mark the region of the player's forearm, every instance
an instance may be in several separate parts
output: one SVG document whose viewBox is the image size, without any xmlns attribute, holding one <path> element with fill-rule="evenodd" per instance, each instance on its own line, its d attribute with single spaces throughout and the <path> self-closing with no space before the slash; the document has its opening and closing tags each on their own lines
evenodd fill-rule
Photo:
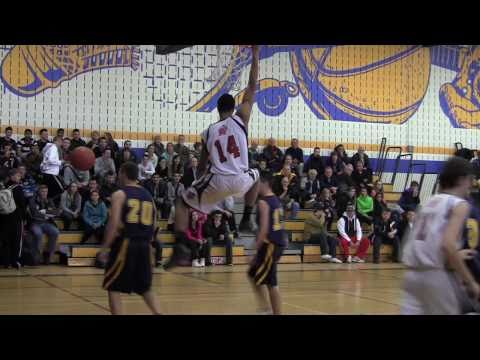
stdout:
<svg viewBox="0 0 480 360">
<path fill-rule="evenodd" d="M 456 271 L 465 283 L 470 284 L 475 281 L 473 277 L 459 253 L 455 246 L 453 246 L 449 243 L 445 244 L 443 248 L 446 254 L 447 260 L 453 270 Z"/>
<path fill-rule="evenodd" d="M 247 87 L 247 91 L 245 93 L 243 101 L 245 102 L 246 101 L 253 102 L 254 95 L 256 91 L 257 82 L 259 73 L 259 58 L 258 54 L 254 51 L 252 55 L 252 61 L 250 70 L 249 79 Z"/>
</svg>

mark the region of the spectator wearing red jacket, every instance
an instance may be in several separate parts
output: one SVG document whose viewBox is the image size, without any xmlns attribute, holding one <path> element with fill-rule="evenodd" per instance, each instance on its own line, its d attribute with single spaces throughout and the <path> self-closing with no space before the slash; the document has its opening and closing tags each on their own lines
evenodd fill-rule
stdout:
<svg viewBox="0 0 480 360">
<path fill-rule="evenodd" d="M 207 241 L 204 236 L 204 225 L 206 221 L 206 216 L 197 211 L 193 211 L 190 216 L 190 220 L 186 235 L 189 241 L 190 239 L 190 244 L 192 251 L 192 267 L 205 267 L 205 259 L 208 253 L 207 245 Z"/>
</svg>

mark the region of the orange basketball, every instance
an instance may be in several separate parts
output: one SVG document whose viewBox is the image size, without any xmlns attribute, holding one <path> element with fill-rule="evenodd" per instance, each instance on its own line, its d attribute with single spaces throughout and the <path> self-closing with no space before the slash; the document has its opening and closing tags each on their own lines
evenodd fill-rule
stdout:
<svg viewBox="0 0 480 360">
<path fill-rule="evenodd" d="M 70 155 L 70 161 L 74 168 L 79 170 L 84 171 L 91 169 L 94 165 L 96 160 L 94 152 L 90 149 L 86 147 L 82 146 L 74 149 Z"/>
</svg>

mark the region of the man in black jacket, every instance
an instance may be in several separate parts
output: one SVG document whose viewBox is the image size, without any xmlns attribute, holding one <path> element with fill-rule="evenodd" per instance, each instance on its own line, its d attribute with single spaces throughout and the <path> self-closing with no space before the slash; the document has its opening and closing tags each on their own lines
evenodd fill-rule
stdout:
<svg viewBox="0 0 480 360">
<path fill-rule="evenodd" d="M 365 150 L 363 146 L 359 146 L 358 151 L 357 153 L 353 155 L 351 163 L 354 164 L 355 164 L 359 161 L 361 161 L 363 164 L 365 169 L 370 169 L 371 171 L 369 157 L 365 154 Z"/>
<path fill-rule="evenodd" d="M 353 181 L 354 181 L 357 188 L 358 189 L 363 185 L 368 188 L 372 183 L 372 172 L 368 169 L 364 169 L 364 164 L 360 161 L 358 161 L 355 165 L 355 169 L 352 174 L 351 176 Z"/>
<path fill-rule="evenodd" d="M 320 150 L 319 146 L 314 148 L 314 153 L 310 155 L 304 167 L 304 172 L 307 173 L 310 169 L 314 169 L 316 170 L 319 177 L 324 174 L 324 171 L 325 167 L 324 162 L 320 154 Z"/>
<path fill-rule="evenodd" d="M 167 182 L 163 181 L 158 173 L 155 173 L 151 179 L 147 180 L 144 184 L 144 186 L 149 192 L 151 194 L 155 204 L 156 208 L 160 211 L 162 220 L 168 218 L 170 211 L 171 204 L 168 203 Z"/>
<path fill-rule="evenodd" d="M 280 148 L 276 147 L 276 142 L 274 138 L 270 138 L 268 141 L 268 145 L 263 149 L 263 156 L 267 161 L 267 166 L 274 172 L 278 172 L 281 168 L 283 164 L 283 153 Z"/>
<path fill-rule="evenodd" d="M 21 175 L 19 169 L 12 169 L 9 173 L 8 180 L 6 183 L 6 188 L 10 188 L 12 193 L 16 208 L 11 214 L 0 215 L 0 226 L 2 233 L 0 237 L 2 240 L 2 246 L 3 264 L 5 268 L 13 267 L 14 268 L 19 269 L 21 266 L 20 260 L 22 248 L 23 227 L 26 219 L 26 200 L 24 196 L 22 188 L 20 184 L 21 180 Z"/>
<path fill-rule="evenodd" d="M 74 129 L 72 133 L 72 137 L 70 147 L 70 149 L 68 150 L 73 151 L 76 147 L 85 146 L 86 146 L 86 142 L 80 137 L 80 133 L 79 129 Z"/>
<path fill-rule="evenodd" d="M 205 236 L 207 239 L 208 248 L 207 253 L 206 264 L 207 266 L 212 264 L 211 261 L 210 250 L 213 245 L 224 245 L 226 249 L 226 265 L 233 265 L 232 261 L 233 245 L 232 238 L 227 228 L 227 224 L 225 219 L 221 211 L 214 211 L 209 217 L 206 226 L 205 232 Z"/>
<path fill-rule="evenodd" d="M 380 263 L 380 250 L 382 244 L 388 244 L 393 245 L 393 251 L 392 256 L 394 262 L 399 262 L 399 257 L 400 239 L 398 233 L 397 225 L 395 221 L 391 217 L 391 210 L 385 207 L 382 212 L 381 218 L 377 219 L 374 219 L 373 251 L 373 263 Z"/>
<path fill-rule="evenodd" d="M 198 159 L 194 157 L 190 160 L 190 166 L 186 169 L 182 178 L 182 183 L 183 183 L 185 188 L 186 188 L 190 187 L 193 182 L 199 177 L 198 170 Z"/>
<path fill-rule="evenodd" d="M 285 153 L 285 156 L 290 155 L 294 160 L 296 159 L 298 163 L 297 167 L 298 173 L 300 176 L 303 174 L 304 162 L 304 154 L 303 150 L 299 147 L 299 143 L 298 139 L 294 138 L 293 138 L 291 142 L 291 147 L 288 148 Z"/>
</svg>

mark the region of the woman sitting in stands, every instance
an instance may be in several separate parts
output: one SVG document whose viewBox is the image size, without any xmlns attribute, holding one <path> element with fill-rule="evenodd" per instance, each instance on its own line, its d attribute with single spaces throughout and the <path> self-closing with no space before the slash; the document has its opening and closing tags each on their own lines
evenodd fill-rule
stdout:
<svg viewBox="0 0 480 360">
<path fill-rule="evenodd" d="M 319 204 L 323 211 L 325 215 L 325 222 L 326 228 L 328 231 L 331 227 L 333 221 L 336 216 L 335 204 L 335 200 L 333 200 L 332 195 L 328 188 L 324 188 L 320 193 L 316 200 L 316 204 Z"/>
<path fill-rule="evenodd" d="M 210 251 L 207 240 L 205 238 L 203 233 L 204 227 L 206 220 L 206 216 L 194 210 L 191 214 L 189 225 L 187 231 L 187 237 L 189 241 L 192 251 L 192 267 L 204 267 L 212 264 L 206 264 L 205 260 Z"/>
<path fill-rule="evenodd" d="M 373 187 L 370 192 L 370 196 L 373 198 L 376 198 L 377 193 L 381 193 L 383 198 L 384 192 L 384 188 L 383 183 L 379 180 L 378 180 L 374 182 Z"/>
</svg>

